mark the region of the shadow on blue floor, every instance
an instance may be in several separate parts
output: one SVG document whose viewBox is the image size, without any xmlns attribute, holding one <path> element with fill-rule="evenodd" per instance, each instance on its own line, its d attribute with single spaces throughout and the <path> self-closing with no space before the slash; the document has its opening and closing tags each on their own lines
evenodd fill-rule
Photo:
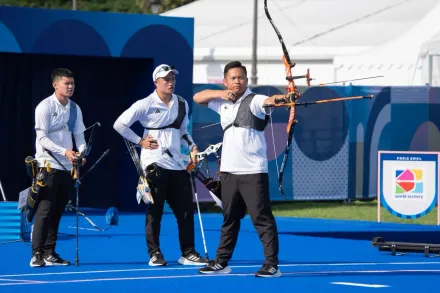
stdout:
<svg viewBox="0 0 440 293">
<path fill-rule="evenodd" d="M 401 242 L 410 242 L 425 243 L 440 244 L 440 231 L 436 230 L 430 231 L 355 231 L 347 232 L 348 231 L 339 232 L 280 232 L 280 234 L 285 235 L 305 236 L 309 237 L 330 238 L 340 239 L 361 240 L 366 240 L 371 241 L 375 237 L 382 237 L 388 241 Z"/>
</svg>

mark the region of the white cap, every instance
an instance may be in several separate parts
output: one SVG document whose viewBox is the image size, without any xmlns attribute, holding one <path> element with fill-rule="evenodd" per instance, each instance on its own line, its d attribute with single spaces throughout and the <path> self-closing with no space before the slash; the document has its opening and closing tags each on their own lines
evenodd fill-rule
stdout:
<svg viewBox="0 0 440 293">
<path fill-rule="evenodd" d="M 154 81 L 158 78 L 164 77 L 170 72 L 174 72 L 175 74 L 179 74 L 179 72 L 173 67 L 175 66 L 170 66 L 166 64 L 162 64 L 158 66 L 157 66 L 153 72 L 153 81 Z"/>
</svg>

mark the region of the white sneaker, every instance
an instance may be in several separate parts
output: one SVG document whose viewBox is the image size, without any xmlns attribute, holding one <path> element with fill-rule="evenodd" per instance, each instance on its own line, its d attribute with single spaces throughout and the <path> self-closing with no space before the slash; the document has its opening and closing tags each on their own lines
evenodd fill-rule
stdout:
<svg viewBox="0 0 440 293">
<path fill-rule="evenodd" d="M 44 259 L 45 264 L 49 266 L 65 266 L 70 265 L 70 262 L 67 260 L 62 259 L 57 253 L 53 253 L 52 255 L 45 256 Z"/>
<path fill-rule="evenodd" d="M 255 276 L 258 277 L 280 277 L 281 275 L 281 273 L 277 265 L 273 265 L 265 264 L 260 268 L 260 270 L 255 273 Z"/>
<path fill-rule="evenodd" d="M 204 274 L 228 274 L 231 272 L 231 268 L 230 267 L 226 265 L 222 265 L 214 260 L 211 260 L 208 265 L 200 269 L 199 268 L 199 273 Z"/>
<path fill-rule="evenodd" d="M 43 258 L 41 253 L 39 252 L 38 252 L 34 254 L 30 262 L 30 266 L 33 267 L 44 267 L 46 264 Z"/>
<path fill-rule="evenodd" d="M 195 251 L 185 256 L 181 256 L 178 260 L 179 264 L 184 265 L 206 265 L 208 262 L 205 258 L 201 257 L 200 254 Z"/>
<path fill-rule="evenodd" d="M 167 266 L 167 263 L 163 256 L 161 252 L 155 252 L 151 257 L 149 262 L 149 266 Z"/>
</svg>

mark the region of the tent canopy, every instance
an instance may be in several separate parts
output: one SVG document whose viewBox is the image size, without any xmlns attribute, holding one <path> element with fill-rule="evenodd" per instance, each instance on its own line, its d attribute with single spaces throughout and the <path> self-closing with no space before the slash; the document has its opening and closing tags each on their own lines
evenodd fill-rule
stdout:
<svg viewBox="0 0 440 293">
<path fill-rule="evenodd" d="M 420 54 L 423 55 L 440 55 L 440 33 L 437 34 L 427 41 L 423 43 L 420 49 Z"/>
<path fill-rule="evenodd" d="M 419 52 L 422 44 L 438 32 L 438 21 L 440 13 L 440 4 L 437 0 L 267 0 L 268 9 L 274 22 L 281 33 L 292 60 L 298 64 L 296 71 L 302 73 L 309 67 L 316 79 L 327 82 L 385 74 L 385 78 L 362 81 L 362 85 L 407 85 L 424 84 L 420 75 Z M 229 60 L 240 60 L 250 67 L 252 59 L 254 0 L 199 0 L 163 14 L 169 16 L 192 17 L 195 22 L 194 47 L 194 81 L 199 83 L 221 80 L 221 67 Z M 260 81 L 266 84 L 280 84 L 283 80 L 283 66 L 280 61 L 282 54 L 279 40 L 265 14 L 263 0 L 258 0 L 258 43 L 257 56 Z"/>
<path fill-rule="evenodd" d="M 381 45 L 403 34 L 416 24 L 439 3 L 436 0 L 311 0 L 268 0 L 268 9 L 275 23 L 282 35 L 285 43 L 291 55 L 306 58 L 318 58 L 324 56 L 332 56 L 361 53 Z M 202 55 L 227 55 L 231 52 L 235 52 L 241 55 L 251 54 L 254 5 L 254 0 L 200 0 L 167 12 L 161 15 L 168 16 L 190 17 L 195 19 L 195 31 L 194 40 L 196 59 Z M 279 58 L 280 54 L 280 46 L 279 41 L 264 12 L 264 1 L 258 0 L 258 45 L 260 57 Z"/>
</svg>

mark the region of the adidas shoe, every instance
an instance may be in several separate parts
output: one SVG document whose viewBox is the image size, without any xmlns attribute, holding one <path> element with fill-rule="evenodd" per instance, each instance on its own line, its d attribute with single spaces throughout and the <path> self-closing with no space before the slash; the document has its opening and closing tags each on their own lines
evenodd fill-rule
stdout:
<svg viewBox="0 0 440 293">
<path fill-rule="evenodd" d="M 178 264 L 179 263 L 182 265 L 206 265 L 208 262 L 205 258 L 201 257 L 199 253 L 195 251 L 194 251 L 189 254 L 185 256 L 181 256 L 178 260 Z"/>
<path fill-rule="evenodd" d="M 164 257 L 161 252 L 156 252 L 155 254 L 154 252 L 150 259 L 149 264 L 151 266 L 166 266 L 167 264 L 167 263 L 164 258 Z"/>
<path fill-rule="evenodd" d="M 260 270 L 255 273 L 255 276 L 258 277 L 280 277 L 281 275 L 281 273 L 277 265 L 264 264 L 260 269 Z"/>
<path fill-rule="evenodd" d="M 34 254 L 30 262 L 30 266 L 33 267 L 42 267 L 46 265 L 45 261 L 44 261 L 41 253 L 39 252 L 38 252 Z"/>
<path fill-rule="evenodd" d="M 67 260 L 62 259 L 57 253 L 53 253 L 53 254 L 45 256 L 44 257 L 44 261 L 46 265 L 51 266 L 65 266 L 70 265 L 70 262 Z"/>
<path fill-rule="evenodd" d="M 214 260 L 213 260 L 209 262 L 208 265 L 204 267 L 199 269 L 199 273 L 204 274 L 227 274 L 231 272 L 231 269 L 228 265 L 224 266 Z"/>
</svg>

